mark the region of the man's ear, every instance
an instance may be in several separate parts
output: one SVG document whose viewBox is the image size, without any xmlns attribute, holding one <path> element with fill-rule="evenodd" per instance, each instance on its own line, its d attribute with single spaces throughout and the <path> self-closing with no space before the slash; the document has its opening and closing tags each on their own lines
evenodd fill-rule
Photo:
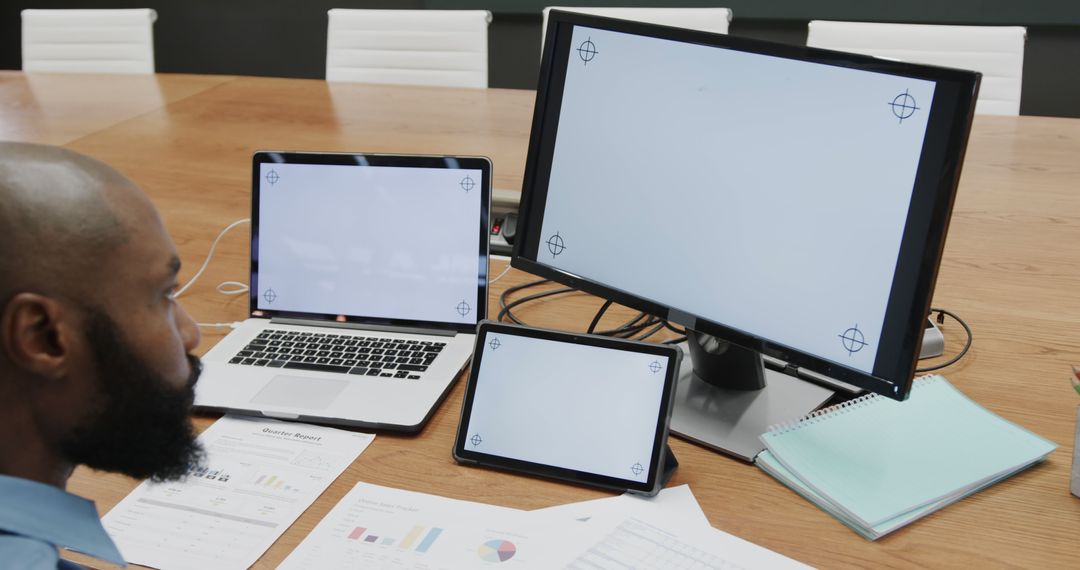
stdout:
<svg viewBox="0 0 1080 570">
<path fill-rule="evenodd" d="M 35 293 L 17 293 L 0 311 L 0 349 L 15 368 L 39 377 L 56 378 L 63 376 L 70 365 L 74 327 L 73 312 L 57 300 Z"/>
</svg>

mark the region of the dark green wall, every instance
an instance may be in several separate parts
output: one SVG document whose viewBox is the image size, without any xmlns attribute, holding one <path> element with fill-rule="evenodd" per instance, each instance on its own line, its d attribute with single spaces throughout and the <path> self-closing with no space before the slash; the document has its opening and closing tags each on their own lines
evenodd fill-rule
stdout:
<svg viewBox="0 0 1080 570">
<path fill-rule="evenodd" d="M 20 11 L 25 8 L 153 8 L 159 13 L 154 28 L 156 70 L 162 72 L 228 74 L 318 78 L 325 77 L 327 12 L 331 8 L 423 8 L 422 0 L 126 0 L 39 1 L 4 0 L 0 5 L 0 69 L 21 69 L 21 42 Z"/>
<path fill-rule="evenodd" d="M 808 20 L 820 19 L 966 25 L 1024 25 L 1028 30 L 1021 101 L 1021 115 L 1080 117 L 1080 36 L 1080 2 L 1055 1 L 1009 2 L 1001 0 L 968 1 L 948 0 L 935 2 L 920 0 L 903 3 L 778 0 L 766 2 L 747 0 L 715 2 L 689 0 L 678 2 L 619 0 L 589 0 L 582 2 L 555 0 L 482 1 L 470 0 L 429 0 L 424 4 L 430 8 L 491 9 L 495 15 L 491 30 L 491 86 L 535 88 L 540 40 L 541 10 L 547 5 L 630 6 L 722 6 L 732 8 L 734 16 L 729 34 L 805 46 Z"/>
<path fill-rule="evenodd" d="M 1028 27 L 1021 114 L 1080 117 L 1080 2 L 1056 0 L 1018 1 L 994 0 L 912 0 L 904 2 L 825 0 L 814 1 L 784 0 L 679 1 L 591 0 L 580 2 L 556 0 L 199 0 L 36 2 L 12 0 L 0 5 L 0 70 L 21 68 L 19 11 L 24 8 L 154 7 L 159 13 L 155 36 L 157 70 L 164 72 L 216 73 L 316 78 L 324 77 L 327 9 L 332 8 L 390 8 L 487 9 L 495 13 L 489 36 L 491 87 L 535 88 L 539 59 L 541 8 L 550 4 L 604 6 L 726 6 L 735 12 L 730 34 L 801 45 L 805 43 L 807 22 L 811 19 L 835 19 L 950 24 L 1023 25 Z"/>
<path fill-rule="evenodd" d="M 486 9 L 498 14 L 534 14 L 551 5 L 574 6 L 617 6 L 726 7 L 732 9 L 736 19 L 743 18 L 757 20 L 801 20 L 822 19 L 922 23 L 1014 25 L 1065 25 L 1080 26 L 1080 5 L 1071 0 L 910 0 L 906 2 L 884 2 L 880 0 L 729 0 L 723 1 L 711 0 L 584 0 L 428 0 L 423 3 L 429 9 Z"/>
</svg>

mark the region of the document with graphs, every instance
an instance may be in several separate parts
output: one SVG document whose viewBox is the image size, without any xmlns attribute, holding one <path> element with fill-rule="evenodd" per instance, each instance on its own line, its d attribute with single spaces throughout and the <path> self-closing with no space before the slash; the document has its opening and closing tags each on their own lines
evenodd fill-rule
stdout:
<svg viewBox="0 0 1080 570">
<path fill-rule="evenodd" d="M 690 568 L 734 570 L 741 568 L 780 568 L 802 570 L 808 566 L 711 527 L 687 485 L 661 491 L 655 498 L 625 495 L 527 511 L 362 483 L 358 483 L 283 562 L 279 570 L 318 568 L 358 568 L 377 570 L 448 570 L 501 568 L 606 570 Z"/>
<path fill-rule="evenodd" d="M 539 536 L 532 531 L 528 512 L 509 508 L 384 487 L 360 482 L 348 493 L 285 560 L 278 570 L 321 568 L 353 568 L 409 570 L 452 570 L 487 567 L 497 564 L 505 568 L 544 568 L 540 561 L 549 546 L 549 532 Z"/>
<path fill-rule="evenodd" d="M 324 427 L 262 419 L 224 416 L 198 436 L 207 453 L 202 466 L 192 468 L 184 481 L 167 483 L 145 481 L 103 517 L 103 524 L 128 562 L 163 569 L 240 569 L 250 567 L 319 495 L 347 468 L 372 441 L 375 436 Z"/>
</svg>

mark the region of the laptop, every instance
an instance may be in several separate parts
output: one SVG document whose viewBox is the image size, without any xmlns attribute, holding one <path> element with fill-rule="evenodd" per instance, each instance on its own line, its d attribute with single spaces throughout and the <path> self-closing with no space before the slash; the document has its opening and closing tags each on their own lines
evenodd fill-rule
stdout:
<svg viewBox="0 0 1080 570">
<path fill-rule="evenodd" d="M 249 316 L 203 357 L 204 372 L 196 387 L 196 409 L 377 429 L 413 432 L 420 430 L 444 397 L 472 354 L 477 323 L 486 318 L 491 162 L 485 157 L 422 156 L 258 151 L 253 158 Z"/>
</svg>

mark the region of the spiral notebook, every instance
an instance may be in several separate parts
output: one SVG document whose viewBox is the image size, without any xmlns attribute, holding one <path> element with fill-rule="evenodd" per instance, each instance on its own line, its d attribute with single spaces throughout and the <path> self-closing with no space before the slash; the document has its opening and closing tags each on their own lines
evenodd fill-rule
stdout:
<svg viewBox="0 0 1080 570">
<path fill-rule="evenodd" d="M 874 539 L 1039 462 L 1056 448 L 1055 444 L 988 411 L 958 391 L 944 377 L 935 375 L 917 380 L 907 401 L 899 402 L 873 394 L 820 411 L 800 421 L 773 427 L 760 437 L 767 448 L 756 460 L 761 468 L 866 537 Z"/>
</svg>

